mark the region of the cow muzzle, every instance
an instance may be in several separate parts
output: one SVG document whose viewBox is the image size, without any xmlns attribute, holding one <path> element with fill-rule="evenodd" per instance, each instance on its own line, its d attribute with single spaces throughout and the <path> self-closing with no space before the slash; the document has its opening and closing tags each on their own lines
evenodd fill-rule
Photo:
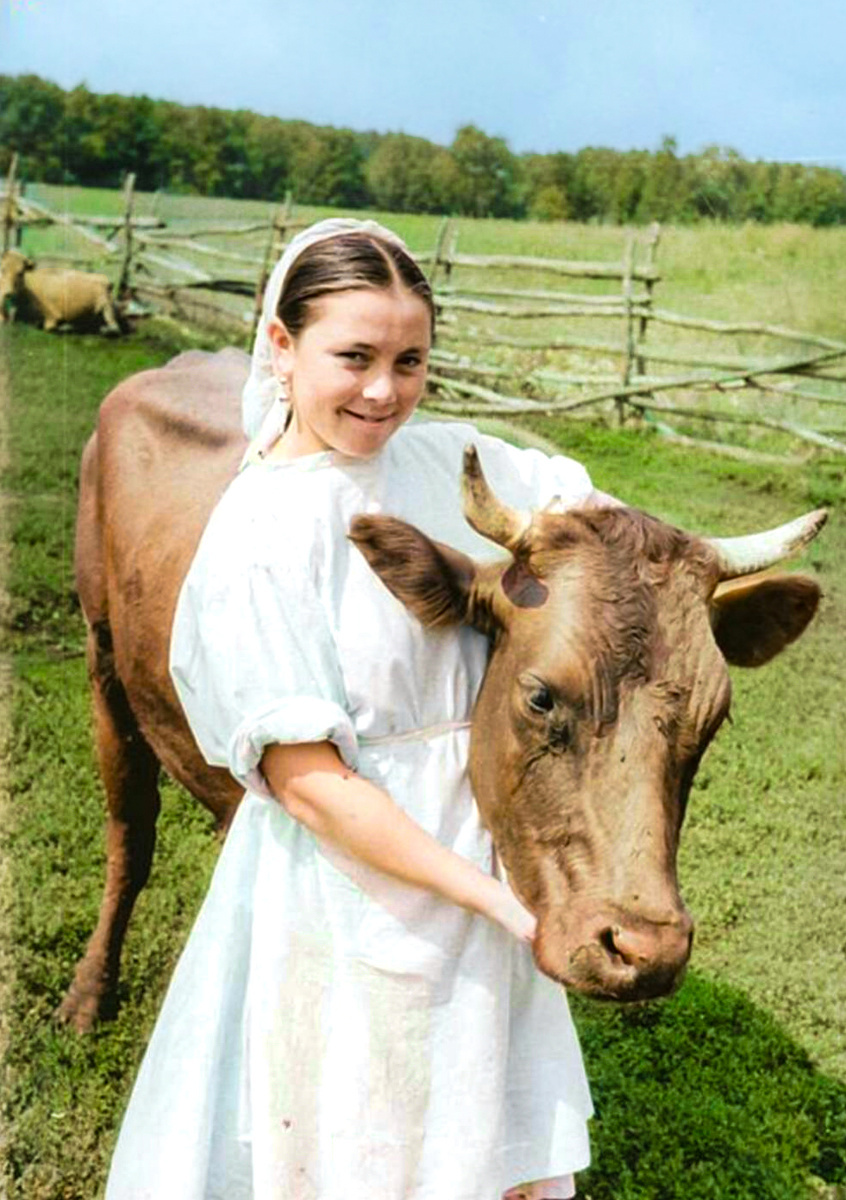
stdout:
<svg viewBox="0 0 846 1200">
<path fill-rule="evenodd" d="M 680 983 L 691 952 L 694 924 L 685 909 L 681 907 L 660 916 L 649 918 L 615 909 L 593 914 L 580 922 L 572 913 L 563 921 L 553 911 L 540 920 L 534 948 L 538 968 L 572 990 L 597 998 L 625 1002 L 640 1001 L 667 995 Z"/>
</svg>

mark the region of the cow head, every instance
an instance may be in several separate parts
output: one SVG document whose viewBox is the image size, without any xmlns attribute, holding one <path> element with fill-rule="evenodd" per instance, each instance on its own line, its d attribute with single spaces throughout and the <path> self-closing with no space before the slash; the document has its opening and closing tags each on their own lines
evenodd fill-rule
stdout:
<svg viewBox="0 0 846 1200">
<path fill-rule="evenodd" d="M 465 517 L 477 531 L 511 551 L 508 560 L 481 565 L 393 517 L 356 517 L 350 535 L 390 590 L 428 627 L 463 621 L 489 635 L 492 653 L 473 716 L 470 769 L 475 796 L 514 889 L 539 922 L 533 951 L 540 969 L 569 987 L 601 997 L 632 1001 L 666 993 L 675 985 L 689 957 L 693 926 L 679 894 L 675 858 L 689 790 L 704 750 L 728 714 L 731 690 L 726 662 L 757 667 L 801 634 L 816 610 L 821 589 L 807 576 L 758 574 L 814 537 L 827 516 L 820 511 L 771 533 L 721 541 L 698 538 L 627 507 L 595 507 L 524 514 L 505 508 L 489 490 L 473 447 L 464 456 Z"/>
<path fill-rule="evenodd" d="M 18 295 L 23 282 L 25 272 L 34 266 L 34 261 L 15 250 L 8 250 L 0 260 L 0 321 L 4 320 L 7 302 Z"/>
</svg>

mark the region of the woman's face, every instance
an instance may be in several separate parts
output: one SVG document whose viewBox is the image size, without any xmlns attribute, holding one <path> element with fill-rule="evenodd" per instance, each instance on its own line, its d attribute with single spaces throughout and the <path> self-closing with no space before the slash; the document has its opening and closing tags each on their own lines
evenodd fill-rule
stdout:
<svg viewBox="0 0 846 1200">
<path fill-rule="evenodd" d="M 313 302 L 310 309 L 311 320 L 294 339 L 276 317 L 269 327 L 275 373 L 282 383 L 293 406 L 293 418 L 282 440 L 287 454 L 293 457 L 331 449 L 353 457 L 367 457 L 377 452 L 412 413 L 423 393 L 431 335 L 430 312 L 424 300 L 404 288 L 358 288 L 329 294 Z"/>
</svg>

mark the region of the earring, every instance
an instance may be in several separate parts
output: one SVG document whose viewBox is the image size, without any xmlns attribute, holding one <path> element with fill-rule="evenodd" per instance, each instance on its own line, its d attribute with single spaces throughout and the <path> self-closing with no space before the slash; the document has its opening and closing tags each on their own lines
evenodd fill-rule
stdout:
<svg viewBox="0 0 846 1200">
<path fill-rule="evenodd" d="M 277 380 L 278 388 L 276 398 L 266 414 L 255 441 L 255 452 L 259 459 L 264 458 L 281 436 L 287 424 L 287 408 L 288 402 L 287 389 L 283 380 Z"/>
</svg>

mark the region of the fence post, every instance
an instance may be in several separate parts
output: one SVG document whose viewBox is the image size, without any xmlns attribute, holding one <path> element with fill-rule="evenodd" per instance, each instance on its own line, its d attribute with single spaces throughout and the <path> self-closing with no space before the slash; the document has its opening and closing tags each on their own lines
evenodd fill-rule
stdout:
<svg viewBox="0 0 846 1200">
<path fill-rule="evenodd" d="M 286 229 L 291 217 L 292 203 L 292 193 L 288 191 L 282 204 L 272 217 L 262 265 L 257 282 L 254 304 L 253 316 L 247 348 L 251 350 L 261 317 L 265 290 L 272 270 L 284 239 Z"/>
<path fill-rule="evenodd" d="M 449 239 L 442 261 L 445 271 L 446 283 L 450 282 L 453 266 L 452 260 L 455 253 L 459 235 L 459 231 L 453 220 L 450 220 L 449 231 Z"/>
<path fill-rule="evenodd" d="M 19 244 L 19 239 L 15 238 L 14 233 L 17 222 L 16 183 L 16 177 L 18 162 L 18 153 L 13 152 L 6 178 L 6 188 L 3 215 L 3 253 L 10 249 L 13 244 Z"/>
<path fill-rule="evenodd" d="M 27 186 L 27 181 L 23 180 L 19 180 L 17 185 L 16 206 L 16 218 L 14 230 L 14 240 L 16 249 L 20 249 L 22 245 L 24 228 L 24 206 Z"/>
<path fill-rule="evenodd" d="M 639 319 L 637 340 L 638 350 L 642 348 L 645 342 L 654 299 L 653 294 L 655 282 L 652 278 L 645 280 L 646 298 L 644 302 L 644 310 Z M 646 243 L 645 265 L 653 268 L 661 233 L 661 225 L 657 222 L 653 222 L 650 226 Z M 636 370 L 639 375 L 646 375 L 646 357 L 639 352 L 636 361 Z"/>
<path fill-rule="evenodd" d="M 277 240 L 274 249 L 279 251 L 286 241 L 287 227 L 293 216 L 293 194 L 290 189 L 286 191 L 283 204 L 276 215 L 275 222 L 275 229 Z"/>
<path fill-rule="evenodd" d="M 434 294 L 437 273 L 439 268 L 442 264 L 442 255 L 446 238 L 449 228 L 450 222 L 450 218 L 444 216 L 441 221 L 436 236 L 432 265 L 429 275 L 429 282 L 431 290 Z"/>
<path fill-rule="evenodd" d="M 135 175 L 132 171 L 126 174 L 124 185 L 124 222 L 123 226 L 124 242 L 123 256 L 116 289 L 116 298 L 119 304 L 128 297 L 131 291 L 130 282 L 133 248 L 133 238 L 132 219 L 134 204 L 134 197 Z"/>
<path fill-rule="evenodd" d="M 633 286 L 634 250 L 635 242 L 634 235 L 629 235 L 625 246 L 623 262 L 622 295 L 625 312 L 625 350 L 622 375 L 623 386 L 627 387 L 631 381 L 632 368 L 634 363 L 635 335 L 632 296 Z M 621 395 L 615 398 L 618 422 L 622 426 L 625 420 L 625 397 Z"/>
</svg>

